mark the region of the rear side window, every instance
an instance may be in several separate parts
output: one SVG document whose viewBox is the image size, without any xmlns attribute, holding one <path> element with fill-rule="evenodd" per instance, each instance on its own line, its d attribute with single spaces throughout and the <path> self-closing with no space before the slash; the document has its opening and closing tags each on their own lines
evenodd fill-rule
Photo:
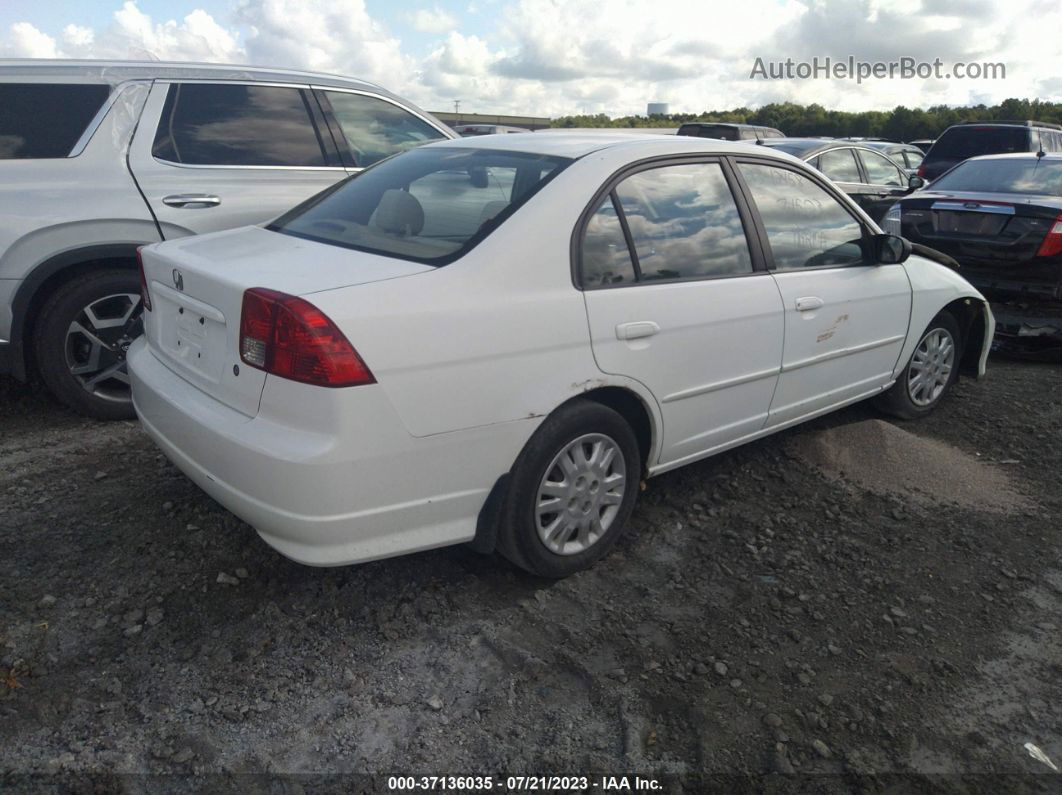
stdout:
<svg viewBox="0 0 1062 795">
<path fill-rule="evenodd" d="M 583 286 L 590 288 L 635 282 L 637 277 L 611 192 L 588 220 L 581 248 L 581 273 Z"/>
<path fill-rule="evenodd" d="M 859 264 L 863 262 L 862 240 L 863 228 L 845 208 L 829 193 L 810 179 L 791 170 L 770 165 L 741 163 L 740 169 L 759 211 L 769 242 L 775 269 L 782 270 Z"/>
<path fill-rule="evenodd" d="M 922 162 L 924 158 L 924 154 L 922 152 L 913 150 L 905 150 L 904 155 L 906 159 L 907 166 L 910 168 L 917 168 Z"/>
<path fill-rule="evenodd" d="M 1030 132 L 1027 128 L 1013 127 L 959 127 L 947 130 L 933 145 L 932 154 L 934 158 L 962 159 L 987 154 L 1030 151 Z"/>
<path fill-rule="evenodd" d="M 62 158 L 67 157 L 109 95 L 109 86 L 101 84 L 0 83 L 0 160 L 12 159 Z"/>
<path fill-rule="evenodd" d="M 746 274 L 753 271 L 747 239 L 733 195 L 718 163 L 698 163 L 661 167 L 639 172 L 625 179 L 614 189 L 629 229 L 641 281 L 676 279 L 689 279 Z"/>
<path fill-rule="evenodd" d="M 445 138 L 442 132 L 406 110 L 388 101 L 365 95 L 336 91 L 322 91 L 332 108 L 353 159 L 355 167 L 365 167 L 392 155 L 434 140 Z M 496 128 L 474 128 L 469 132 L 462 131 L 462 135 L 490 134 L 496 132 Z"/>
<path fill-rule="evenodd" d="M 189 165 L 318 167 L 328 165 L 319 133 L 311 118 L 307 95 L 297 88 L 252 85 L 190 84 L 171 85 L 153 145 L 153 156 L 163 160 Z"/>
</svg>

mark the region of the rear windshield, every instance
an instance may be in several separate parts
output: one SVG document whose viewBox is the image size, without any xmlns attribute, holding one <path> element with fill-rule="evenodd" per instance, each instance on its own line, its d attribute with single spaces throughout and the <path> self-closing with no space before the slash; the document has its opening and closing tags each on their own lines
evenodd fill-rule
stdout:
<svg viewBox="0 0 1062 795">
<path fill-rule="evenodd" d="M 740 140 L 740 134 L 739 129 L 731 125 L 722 124 L 720 125 L 683 125 L 678 132 L 679 135 L 730 140 Z"/>
<path fill-rule="evenodd" d="M 1008 127 L 964 127 L 949 129 L 936 141 L 932 148 L 933 158 L 964 159 L 981 155 L 1029 151 L 1029 132 L 1028 128 Z"/>
<path fill-rule="evenodd" d="M 447 264 L 470 250 L 568 164 L 571 159 L 507 151 L 442 147 L 412 150 L 382 162 L 303 203 L 268 227 L 272 230 L 325 243 L 435 265 Z"/>
<path fill-rule="evenodd" d="M 763 145 L 796 156 L 800 156 L 809 149 L 808 144 L 799 142 L 791 143 L 780 143 L 764 139 Z"/>
<path fill-rule="evenodd" d="M 108 96 L 110 89 L 108 85 L 93 84 L 0 83 L 0 160 L 15 159 L 63 158 L 68 156 Z"/>
<path fill-rule="evenodd" d="M 1011 193 L 1062 196 L 1062 160 L 1010 159 L 997 160 L 965 161 L 933 183 L 932 190 Z"/>
</svg>

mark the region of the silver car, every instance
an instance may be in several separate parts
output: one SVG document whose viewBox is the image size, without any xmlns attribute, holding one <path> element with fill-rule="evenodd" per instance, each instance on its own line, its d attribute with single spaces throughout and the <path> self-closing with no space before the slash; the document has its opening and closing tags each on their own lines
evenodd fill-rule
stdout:
<svg viewBox="0 0 1062 795">
<path fill-rule="evenodd" d="M 0 371 L 24 380 L 35 370 L 52 393 L 75 411 L 104 419 L 133 417 L 124 353 L 140 330 L 136 248 L 160 240 L 266 222 L 311 196 L 383 158 L 433 140 L 457 137 L 446 125 L 377 85 L 346 78 L 286 70 L 214 65 L 88 61 L 0 60 L 0 311 Z"/>
</svg>

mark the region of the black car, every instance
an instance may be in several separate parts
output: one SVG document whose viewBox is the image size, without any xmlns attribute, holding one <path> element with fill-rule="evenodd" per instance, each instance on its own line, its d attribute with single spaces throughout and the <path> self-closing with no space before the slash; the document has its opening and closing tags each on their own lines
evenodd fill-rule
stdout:
<svg viewBox="0 0 1062 795">
<path fill-rule="evenodd" d="M 909 175 L 915 175 L 924 160 L 925 155 L 922 149 L 913 144 L 882 141 L 865 140 L 861 145 L 878 151 L 886 155 L 903 167 Z"/>
<path fill-rule="evenodd" d="M 1033 121 L 993 121 L 989 122 L 966 122 L 949 127 L 938 137 L 926 156 L 917 174 L 928 181 L 932 181 L 962 161 L 975 156 L 1011 153 L 1062 152 L 1062 126 L 1052 123 Z"/>
<path fill-rule="evenodd" d="M 763 126 L 735 123 L 694 122 L 682 124 L 677 131 L 677 135 L 737 141 L 742 140 L 756 141 L 771 138 L 781 138 L 785 136 L 779 129 Z"/>
<path fill-rule="evenodd" d="M 880 221 L 886 212 L 898 199 L 923 186 L 923 181 L 916 176 L 908 176 L 904 168 L 886 155 L 863 144 L 836 139 L 777 138 L 761 140 L 759 144 L 787 152 L 815 167 L 833 181 L 856 201 L 873 220 Z"/>
<path fill-rule="evenodd" d="M 972 158 L 956 166 L 926 189 L 903 199 L 886 214 L 884 231 L 901 234 L 909 240 L 947 254 L 959 263 L 963 276 L 992 301 L 997 320 L 997 347 L 1023 353 L 1044 353 L 1062 351 L 1062 154 L 1014 154 Z"/>
</svg>

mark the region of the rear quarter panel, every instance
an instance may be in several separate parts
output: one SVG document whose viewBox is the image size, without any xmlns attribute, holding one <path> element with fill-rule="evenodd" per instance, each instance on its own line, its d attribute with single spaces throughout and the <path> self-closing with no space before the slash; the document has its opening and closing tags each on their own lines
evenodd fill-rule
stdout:
<svg viewBox="0 0 1062 795">
<path fill-rule="evenodd" d="M 42 263 L 57 255 L 96 245 L 155 242 L 159 239 L 158 230 L 126 166 L 126 148 L 147 94 L 148 84 L 136 82 L 124 85 L 86 147 L 78 156 L 66 158 L 0 161 L 0 280 L 21 283 Z M 0 338 L 6 337 L 11 321 L 10 313 L 0 313 Z"/>
</svg>

